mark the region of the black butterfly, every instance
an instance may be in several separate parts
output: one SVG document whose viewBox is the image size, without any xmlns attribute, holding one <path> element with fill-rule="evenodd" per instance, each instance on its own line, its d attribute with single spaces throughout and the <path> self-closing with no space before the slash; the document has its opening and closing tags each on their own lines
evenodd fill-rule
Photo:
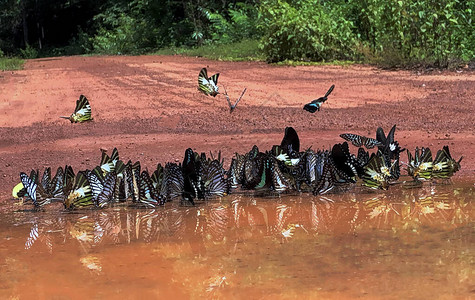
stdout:
<svg viewBox="0 0 475 300">
<path fill-rule="evenodd" d="M 339 181 L 350 183 L 355 183 L 356 181 L 357 169 L 356 171 L 357 162 L 356 158 L 350 154 L 348 144 L 349 143 L 345 142 L 341 144 L 335 144 L 332 148 L 331 155 L 330 157 L 334 165 L 336 173 L 338 176 Z"/>
<path fill-rule="evenodd" d="M 243 96 L 247 89 L 248 88 L 244 88 L 244 89 L 241 95 L 237 100 L 234 105 L 232 105 L 229 97 L 225 88 L 224 87 L 225 91 L 225 94 L 228 104 L 230 108 L 230 113 L 232 113 Z"/>
<path fill-rule="evenodd" d="M 367 149 L 371 149 L 375 147 L 376 146 L 383 146 L 383 144 L 377 140 L 372 138 L 370 138 L 363 136 L 358 135 L 354 134 L 346 133 L 344 134 L 340 134 L 340 137 L 350 142 L 355 146 L 357 147 L 361 147 L 363 146 L 367 148 Z"/>
<path fill-rule="evenodd" d="M 212 76 L 208 78 L 207 72 L 207 68 L 202 68 L 199 74 L 198 81 L 199 87 L 198 85 L 198 90 L 202 92 L 206 95 L 210 95 L 214 97 L 219 93 L 218 90 L 217 82 L 218 82 L 219 73 L 215 74 Z"/>
<path fill-rule="evenodd" d="M 332 85 L 324 96 L 317 99 L 305 105 L 303 109 L 312 113 L 313 113 L 320 110 L 321 105 L 326 101 L 328 96 L 330 95 L 333 90 L 335 86 L 336 85 Z"/>
</svg>

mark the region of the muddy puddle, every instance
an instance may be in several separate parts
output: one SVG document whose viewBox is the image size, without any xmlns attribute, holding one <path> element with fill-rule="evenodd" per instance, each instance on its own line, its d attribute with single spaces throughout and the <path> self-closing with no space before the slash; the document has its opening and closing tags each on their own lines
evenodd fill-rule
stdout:
<svg viewBox="0 0 475 300">
<path fill-rule="evenodd" d="M 255 198 L 245 195 L 233 195 L 193 207 L 168 206 L 154 210 L 123 208 L 66 212 L 60 207 L 49 207 L 43 212 L 30 211 L 9 201 L 0 207 L 0 299 L 90 299 L 113 298 L 130 299 L 231 298 L 267 299 L 364 298 L 379 299 L 446 299 L 475 297 L 473 200 L 475 193 L 474 184 L 427 186 L 420 189 L 406 190 L 396 187 L 384 193 L 350 193 L 319 196 L 283 196 L 279 198 Z"/>
</svg>

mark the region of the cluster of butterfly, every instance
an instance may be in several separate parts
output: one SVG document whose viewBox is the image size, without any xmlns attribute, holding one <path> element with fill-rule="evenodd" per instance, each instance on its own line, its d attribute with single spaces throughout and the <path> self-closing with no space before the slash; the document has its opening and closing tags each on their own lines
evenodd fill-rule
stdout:
<svg viewBox="0 0 475 300">
<path fill-rule="evenodd" d="M 447 179 L 453 176 L 453 174 L 459 170 L 461 166 L 460 163 L 463 157 L 460 157 L 458 161 L 454 160 L 451 155 L 448 146 L 444 146 L 443 148 L 437 151 L 435 159 L 433 161 L 431 151 L 429 148 L 423 147 L 420 149 L 416 148 L 414 157 L 409 151 L 407 151 L 408 161 L 406 169 L 409 176 L 411 176 L 414 180 L 412 184 L 415 186 L 420 186 L 424 180 L 439 179 Z"/>
<path fill-rule="evenodd" d="M 31 170 L 30 175 L 20 172 L 21 183 L 16 186 L 13 191 L 13 195 L 16 199 L 21 197 L 31 201 L 36 209 L 53 202 L 62 202 L 67 210 L 82 207 L 93 207 L 102 208 L 114 203 L 124 202 L 134 206 L 156 207 L 162 205 L 167 201 L 171 201 L 180 196 L 184 204 L 189 203 L 194 204 L 194 199 L 208 199 L 214 196 L 225 196 L 229 191 L 229 186 L 226 179 L 225 170 L 219 153 L 217 159 L 209 158 L 203 153 L 199 155 L 190 149 L 186 150 L 183 164 L 168 163 L 163 167 L 160 163 L 151 175 L 147 170 L 141 171 L 140 161 L 133 163 L 129 161 L 125 163 L 119 159 L 118 151 L 115 147 L 110 157 L 103 150 L 100 165 L 91 170 L 79 171 L 76 175 L 71 166 L 59 167 L 54 177 L 52 177 L 51 168 L 46 168 L 41 179 L 38 170 Z"/>
<path fill-rule="evenodd" d="M 218 80 L 220 73 L 217 73 L 208 78 L 207 68 L 201 68 L 198 78 L 198 90 L 206 95 L 209 95 L 215 97 L 219 94 Z M 320 110 L 322 104 L 326 101 L 336 85 L 332 85 L 324 96 L 314 100 L 309 103 L 304 105 L 303 109 L 309 112 L 313 113 Z M 243 96 L 246 91 L 245 87 L 241 95 L 234 104 L 232 104 L 228 95 L 225 88 L 225 93 L 226 99 L 230 108 L 230 112 L 232 113 Z"/>
<path fill-rule="evenodd" d="M 387 189 L 392 184 L 396 183 L 400 176 L 400 153 L 404 151 L 394 139 L 395 124 L 386 137 L 381 126 L 376 130 L 376 139 L 348 133 L 339 135 L 359 148 L 357 155 L 351 154 L 348 142 L 337 143 L 329 150 L 311 150 L 300 151 L 300 142 L 296 131 L 291 127 L 286 127 L 284 137 L 280 145 L 274 145 L 270 151 L 261 152 L 256 145 L 246 154 L 235 154 L 227 171 L 224 167 L 220 152 L 215 160 L 212 154 L 208 158 L 204 153 L 198 154 L 190 148 L 186 150 L 183 162 L 179 164 L 175 163 L 159 164 L 151 174 L 146 170 L 141 171 L 140 161 L 123 163 L 119 158 L 118 150 L 114 149 L 110 157 L 103 150 L 100 165 L 91 170 L 80 171 L 76 175 L 70 166 L 60 167 L 52 178 L 51 169 L 47 167 L 40 180 L 39 171 L 32 170 L 30 174 L 20 173 L 21 183 L 14 188 L 13 197 L 26 197 L 38 208 L 48 203 L 59 201 L 68 209 L 88 206 L 103 207 L 122 202 L 137 206 L 155 207 L 179 197 L 182 204 L 195 204 L 195 199 L 204 200 L 227 195 L 234 189 L 249 190 L 258 195 L 279 194 L 286 191 L 311 192 L 315 195 L 325 194 L 333 190 L 344 190 L 361 180 L 363 186 L 375 189 Z M 429 148 L 416 149 L 414 158 L 408 150 L 407 173 L 413 180 L 404 183 L 408 187 L 416 187 L 422 185 L 422 180 L 437 179 L 447 180 L 460 169 L 461 158 L 457 161 L 451 157 L 448 146 L 444 146 L 437 154 L 434 162 Z M 370 154 L 366 149 L 376 148 L 378 152 Z"/>
</svg>

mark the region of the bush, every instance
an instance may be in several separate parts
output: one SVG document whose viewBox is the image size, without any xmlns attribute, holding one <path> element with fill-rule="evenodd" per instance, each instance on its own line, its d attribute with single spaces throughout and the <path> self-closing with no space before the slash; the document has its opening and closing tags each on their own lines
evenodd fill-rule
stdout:
<svg viewBox="0 0 475 300">
<path fill-rule="evenodd" d="M 449 0 L 416 0 L 410 1 L 362 0 L 350 0 L 349 19 L 351 19 L 358 25 L 357 30 L 363 41 L 371 47 L 373 53 L 380 63 L 391 65 L 404 65 L 418 63 L 432 64 L 442 67 L 446 67 L 453 63 L 472 60 L 475 54 L 475 29 L 472 18 L 472 13 L 475 8 L 475 1 Z"/>
<path fill-rule="evenodd" d="M 258 30 L 263 31 L 262 46 L 268 61 L 274 62 L 286 60 L 320 61 L 354 59 L 357 55 L 356 49 L 358 44 L 357 37 L 353 32 L 353 24 L 342 16 L 341 11 L 335 7 L 326 6 L 310 0 L 289 1 L 281 0 L 264 0 L 259 9 L 260 17 Z"/>
<path fill-rule="evenodd" d="M 257 24 L 257 12 L 254 6 L 240 2 L 239 2 L 234 5 L 231 5 L 227 11 L 229 18 L 226 18 L 225 15 L 202 8 L 200 9 L 206 17 L 209 22 L 208 30 L 210 38 L 204 42 L 208 44 L 215 43 L 221 43 L 221 44 L 238 42 L 246 39 L 248 40 L 252 40 L 260 37 L 260 33 L 256 30 Z"/>
<path fill-rule="evenodd" d="M 25 58 L 26 59 L 33 59 L 38 57 L 38 51 L 34 48 L 29 45 L 24 49 L 20 49 L 21 57 Z"/>
</svg>

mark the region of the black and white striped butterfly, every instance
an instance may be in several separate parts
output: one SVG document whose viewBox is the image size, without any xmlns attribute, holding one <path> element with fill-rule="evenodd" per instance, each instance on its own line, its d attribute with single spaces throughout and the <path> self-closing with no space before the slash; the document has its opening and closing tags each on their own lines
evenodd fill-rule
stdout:
<svg viewBox="0 0 475 300">
<path fill-rule="evenodd" d="M 218 160 L 209 160 L 205 161 L 201 161 L 200 169 L 201 179 L 201 187 L 206 198 L 216 196 L 221 197 L 227 195 L 229 192 L 229 186 L 228 182 L 225 177 L 225 172 L 222 166 Z"/>
<path fill-rule="evenodd" d="M 346 133 L 344 134 L 340 134 L 340 137 L 350 142 L 355 146 L 357 147 L 361 147 L 363 146 L 367 148 L 367 149 L 371 149 L 377 146 L 379 147 L 384 145 L 382 143 L 375 139 L 355 134 Z"/>
<path fill-rule="evenodd" d="M 313 190 L 313 194 L 316 195 L 320 195 L 325 194 L 332 190 L 335 186 L 336 179 L 334 175 L 333 166 L 333 164 L 329 161 L 328 161 L 324 163 L 323 167 L 323 171 L 322 175 L 319 180 L 315 185 Z"/>
<path fill-rule="evenodd" d="M 165 202 L 162 202 L 158 194 L 154 188 L 153 185 L 152 181 L 148 173 L 149 172 L 144 171 L 141 173 L 140 184 L 140 190 L 139 203 L 149 207 L 155 207 L 163 204 Z"/>
<path fill-rule="evenodd" d="M 35 208 L 39 208 L 48 203 L 50 203 L 51 199 L 47 194 L 45 190 L 42 185 L 37 184 L 37 176 L 29 176 L 21 171 L 20 178 L 22 183 L 26 190 L 27 194 L 33 202 Z"/>
<path fill-rule="evenodd" d="M 210 95 L 214 97 L 218 94 L 219 94 L 218 89 L 217 83 L 218 81 L 219 73 L 214 74 L 210 77 L 208 77 L 206 68 L 202 68 L 199 74 L 198 79 L 198 90 L 202 92 L 207 95 Z"/>
</svg>

